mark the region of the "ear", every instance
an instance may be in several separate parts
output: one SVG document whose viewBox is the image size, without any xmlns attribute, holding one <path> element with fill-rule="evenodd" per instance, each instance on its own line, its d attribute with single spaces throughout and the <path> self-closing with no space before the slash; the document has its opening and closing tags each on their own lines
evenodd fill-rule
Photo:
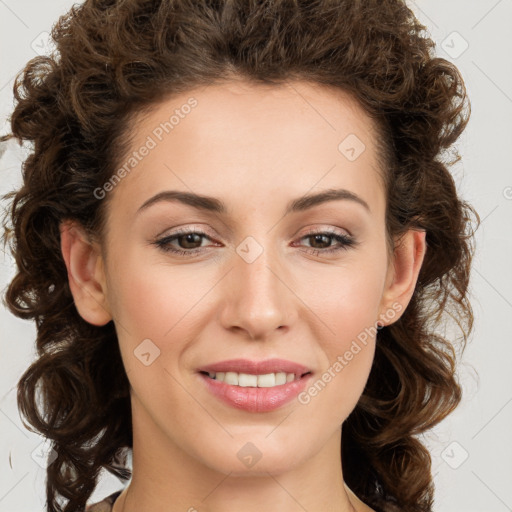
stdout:
<svg viewBox="0 0 512 512">
<path fill-rule="evenodd" d="M 382 298 L 379 319 L 378 323 L 383 326 L 388 325 L 399 319 L 401 315 L 405 310 L 410 301 L 415 289 L 419 273 L 423 262 L 426 250 L 426 232 L 411 229 L 401 236 L 394 250 L 393 255 L 389 264 L 385 287 Z"/>
<path fill-rule="evenodd" d="M 78 223 L 71 221 L 65 221 L 60 224 L 61 242 L 61 250 L 67 269 L 69 285 L 75 304 L 80 315 L 83 319 L 93 325 L 102 326 L 109 322 L 112 318 L 108 305 L 106 295 L 106 281 L 104 272 L 103 261 L 99 247 L 90 240 L 85 231 Z"/>
</svg>

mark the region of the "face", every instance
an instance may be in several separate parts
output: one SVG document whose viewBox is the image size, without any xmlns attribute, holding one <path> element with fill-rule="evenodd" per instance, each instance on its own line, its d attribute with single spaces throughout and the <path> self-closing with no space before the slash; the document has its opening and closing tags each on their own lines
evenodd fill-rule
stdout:
<svg viewBox="0 0 512 512">
<path fill-rule="evenodd" d="M 123 360 L 131 386 L 135 436 L 203 467 L 232 474 L 285 471 L 325 452 L 325 448 L 339 442 L 341 426 L 361 396 L 372 365 L 377 321 L 384 325 L 397 319 L 413 287 L 414 269 L 400 282 L 386 244 L 385 213 L 386 199 L 377 159 L 376 133 L 369 117 L 348 94 L 307 83 L 267 87 L 238 81 L 190 91 L 159 104 L 133 125 L 130 153 L 120 164 L 119 180 L 106 184 L 107 224 L 102 255 L 97 261 L 98 297 L 115 322 Z M 246 455 L 262 458 L 252 467 Z"/>
</svg>

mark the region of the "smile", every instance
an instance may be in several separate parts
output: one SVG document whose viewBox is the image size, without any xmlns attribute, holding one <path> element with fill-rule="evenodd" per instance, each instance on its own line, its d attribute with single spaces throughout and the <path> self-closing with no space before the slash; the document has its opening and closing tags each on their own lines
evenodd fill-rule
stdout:
<svg viewBox="0 0 512 512">
<path fill-rule="evenodd" d="M 249 412 L 256 413 L 270 412 L 282 407 L 296 398 L 305 388 L 314 373 L 306 367 L 297 363 L 281 359 L 272 359 L 261 361 L 253 361 L 245 359 L 239 359 L 219 362 L 198 369 L 198 375 L 209 393 L 221 402 L 235 408 Z"/>
<path fill-rule="evenodd" d="M 209 379 L 213 379 L 230 385 L 242 387 L 251 387 L 268 388 L 282 385 L 301 378 L 301 375 L 297 375 L 293 373 L 287 373 L 283 372 L 262 374 L 258 375 L 245 373 L 229 372 L 208 372 Z"/>
</svg>

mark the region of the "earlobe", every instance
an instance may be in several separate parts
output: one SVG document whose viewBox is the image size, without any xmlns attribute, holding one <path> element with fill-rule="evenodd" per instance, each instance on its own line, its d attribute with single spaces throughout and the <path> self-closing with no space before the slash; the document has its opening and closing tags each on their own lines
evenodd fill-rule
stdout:
<svg viewBox="0 0 512 512">
<path fill-rule="evenodd" d="M 72 221 L 66 221 L 60 224 L 61 242 L 61 250 L 67 269 L 69 285 L 78 311 L 81 317 L 91 324 L 99 326 L 104 325 L 112 319 L 106 296 L 106 284 L 102 257 L 98 246 L 92 242 L 79 224 Z"/>
<path fill-rule="evenodd" d="M 395 248 L 387 277 L 386 284 L 381 303 L 381 311 L 379 317 L 379 323 L 384 326 L 392 323 L 398 319 L 406 308 L 409 303 L 414 292 L 426 251 L 426 232 L 423 230 L 415 230 L 411 229 L 403 235 Z M 386 313 L 393 311 L 392 316 Z"/>
</svg>

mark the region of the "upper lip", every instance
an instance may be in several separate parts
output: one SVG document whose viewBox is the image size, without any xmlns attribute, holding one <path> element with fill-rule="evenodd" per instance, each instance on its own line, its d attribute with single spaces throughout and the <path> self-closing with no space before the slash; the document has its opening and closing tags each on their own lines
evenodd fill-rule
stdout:
<svg viewBox="0 0 512 512">
<path fill-rule="evenodd" d="M 259 361 L 254 361 L 246 359 L 234 359 L 222 361 L 202 366 L 198 371 L 213 373 L 222 372 L 231 372 L 263 375 L 264 374 L 284 372 L 285 373 L 293 373 L 300 376 L 312 371 L 305 366 L 291 361 L 275 358 Z"/>
</svg>

